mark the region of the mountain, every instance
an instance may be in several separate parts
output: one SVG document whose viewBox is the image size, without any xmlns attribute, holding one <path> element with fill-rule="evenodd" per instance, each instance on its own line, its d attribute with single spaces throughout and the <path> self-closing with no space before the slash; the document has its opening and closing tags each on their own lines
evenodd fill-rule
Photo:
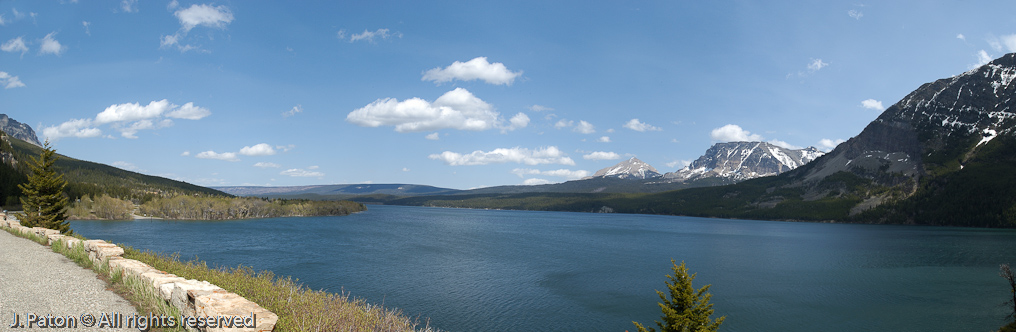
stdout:
<svg viewBox="0 0 1016 332">
<path fill-rule="evenodd" d="M 721 178 L 736 182 L 761 177 L 776 175 L 797 168 L 825 154 L 814 147 L 792 150 L 765 142 L 728 142 L 714 144 L 699 158 L 681 170 L 664 174 L 664 179 L 671 182 L 685 182 L 702 178 L 713 177 Z"/>
<path fill-rule="evenodd" d="M 632 156 L 629 160 L 623 161 L 613 166 L 602 169 L 593 174 L 592 178 L 596 178 L 613 177 L 623 179 L 642 179 L 642 180 L 661 176 L 661 174 L 652 166 Z"/>
<path fill-rule="evenodd" d="M 0 114 L 0 130 L 13 137 L 41 147 L 42 145 L 33 129 L 29 125 L 22 123 L 10 118 L 5 114 Z"/>
<path fill-rule="evenodd" d="M 887 109 L 857 135 L 811 162 L 778 175 L 747 180 L 730 185 L 694 188 L 656 193 L 634 194 L 556 193 L 490 194 L 463 196 L 410 197 L 392 200 L 392 204 L 484 208 L 664 214 L 747 219 L 830 221 L 864 223 L 909 224 L 1016 228 L 1016 97 L 1016 56 L 1014 52 L 960 75 L 924 84 Z"/>
<path fill-rule="evenodd" d="M 68 182 L 65 192 L 72 200 L 85 195 L 97 196 L 104 194 L 129 200 L 142 201 L 155 197 L 168 197 L 178 195 L 196 195 L 229 196 L 228 194 L 215 190 L 183 182 L 160 177 L 141 174 L 102 164 L 77 159 L 58 154 L 59 158 L 56 163 L 57 168 Z M 26 182 L 29 169 L 25 162 L 30 157 L 38 157 L 43 150 L 38 146 L 12 136 L 0 134 L 0 155 L 4 162 L 0 164 L 0 202 L 6 209 L 20 209 L 18 197 L 21 193 L 16 184 Z"/>
<path fill-rule="evenodd" d="M 372 195 L 376 194 L 405 196 L 442 194 L 456 192 L 460 190 L 422 185 L 404 184 L 338 184 L 336 185 L 322 185 L 279 187 L 249 186 L 233 186 L 213 187 L 211 188 L 227 193 L 240 196 L 265 196 L 276 197 L 311 196 L 315 195 L 324 196 L 363 195 Z"/>
</svg>

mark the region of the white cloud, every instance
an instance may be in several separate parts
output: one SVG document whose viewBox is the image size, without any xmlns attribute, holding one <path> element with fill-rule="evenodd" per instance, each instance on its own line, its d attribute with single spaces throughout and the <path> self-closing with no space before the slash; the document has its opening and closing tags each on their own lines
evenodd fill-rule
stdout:
<svg viewBox="0 0 1016 332">
<path fill-rule="evenodd" d="M 134 122 L 119 124 L 115 127 L 121 131 L 121 135 L 126 138 L 133 139 L 139 138 L 135 134 L 141 130 L 151 129 L 155 127 L 154 123 L 150 120 L 142 120 Z"/>
<path fill-rule="evenodd" d="M 321 172 L 307 170 L 301 169 L 290 169 L 280 172 L 281 175 L 285 175 L 293 177 L 323 177 L 325 174 Z"/>
<path fill-rule="evenodd" d="M 815 72 L 822 69 L 823 68 L 828 66 L 828 63 L 822 61 L 822 59 L 812 59 L 812 61 L 808 64 L 807 69 L 808 67 L 809 72 Z"/>
<path fill-rule="evenodd" d="M 879 101 L 872 99 L 866 99 L 861 102 L 861 106 L 864 108 L 869 109 L 880 111 L 884 111 L 885 109 L 881 101 Z"/>
<path fill-rule="evenodd" d="M 755 141 L 759 141 L 763 139 L 761 135 L 754 134 L 742 129 L 739 125 L 729 124 L 722 127 L 711 130 L 711 136 L 712 140 L 723 142 Z"/>
<path fill-rule="evenodd" d="M 595 129 L 593 125 L 587 121 L 581 120 L 573 129 L 574 132 L 578 132 L 584 134 L 590 134 L 595 133 Z"/>
<path fill-rule="evenodd" d="M 565 119 L 561 119 L 553 126 L 558 129 L 559 129 L 572 126 L 574 123 L 574 121 L 567 120 Z"/>
<path fill-rule="evenodd" d="M 15 52 L 19 52 L 23 55 L 29 51 L 27 46 L 22 37 L 18 37 L 9 40 L 1 45 L 0 46 L 0 50 L 13 53 Z"/>
<path fill-rule="evenodd" d="M 840 144 L 846 141 L 842 139 L 831 140 L 833 139 L 821 139 L 818 144 L 820 149 L 827 152 L 830 151 Z"/>
<path fill-rule="evenodd" d="M 421 80 L 426 81 L 433 81 L 436 83 L 448 82 L 453 80 L 470 81 L 480 79 L 490 84 L 503 85 L 511 85 L 516 78 L 522 75 L 521 71 L 515 72 L 509 71 L 503 63 L 498 62 L 493 64 L 488 62 L 486 57 L 478 57 L 466 62 L 461 62 L 457 61 L 445 68 L 434 68 L 425 72 Z"/>
<path fill-rule="evenodd" d="M 535 178 L 531 178 L 523 181 L 523 185 L 540 185 L 549 184 L 552 182 L 551 181 L 544 179 Z"/>
<path fill-rule="evenodd" d="M 518 147 L 508 148 L 500 148 L 487 152 L 478 150 L 468 154 L 461 154 L 449 151 L 442 152 L 441 154 L 431 154 L 428 158 L 443 161 L 447 164 L 452 166 L 469 165 L 482 165 L 513 162 L 530 165 L 547 164 L 552 164 L 575 165 L 574 161 L 568 157 L 559 149 L 555 146 L 551 146 L 532 150 Z"/>
<path fill-rule="evenodd" d="M 962 34 L 957 34 L 956 38 L 961 40 L 966 41 L 966 37 Z"/>
<path fill-rule="evenodd" d="M 852 18 L 859 20 L 862 16 L 863 18 L 863 12 L 856 10 L 849 10 L 847 14 Z"/>
<path fill-rule="evenodd" d="M 86 35 L 91 35 L 90 32 L 90 27 L 91 23 L 87 21 L 82 21 L 82 24 L 85 30 Z"/>
<path fill-rule="evenodd" d="M 530 123 L 530 118 L 524 113 L 520 112 L 514 116 L 509 120 L 510 126 L 504 129 L 508 131 L 526 127 Z"/>
<path fill-rule="evenodd" d="M 430 131 L 442 129 L 453 129 L 479 131 L 500 127 L 503 120 L 493 106 L 476 97 L 464 88 L 457 88 L 444 94 L 432 103 L 419 98 L 412 98 L 400 102 L 394 98 L 380 99 L 362 108 L 353 111 L 348 114 L 346 120 L 351 123 L 365 127 L 394 126 L 397 132 L 409 132 Z"/>
<path fill-rule="evenodd" d="M 277 152 L 269 145 L 265 143 L 261 143 L 253 146 L 246 146 L 242 148 L 239 152 L 240 154 L 248 156 L 264 156 L 273 155 Z"/>
<path fill-rule="evenodd" d="M 440 136 L 438 132 L 434 132 L 425 136 L 426 139 L 431 140 L 439 140 L 440 138 Z"/>
<path fill-rule="evenodd" d="M 21 87 L 25 87 L 25 84 L 20 80 L 18 76 L 14 76 L 4 71 L 0 71 L 0 86 L 2 86 L 6 89 L 16 88 Z"/>
<path fill-rule="evenodd" d="M 139 170 L 137 166 L 131 163 L 122 161 L 116 161 L 112 163 L 111 164 L 111 165 L 122 169 L 130 171 L 134 171 Z"/>
<path fill-rule="evenodd" d="M 190 151 L 185 151 L 181 153 L 181 156 L 190 156 L 191 152 L 190 154 Z"/>
<path fill-rule="evenodd" d="M 990 56 L 985 50 L 981 50 L 976 54 L 977 62 L 977 63 L 970 65 L 970 69 L 972 69 L 980 67 L 988 63 L 992 60 L 992 56 Z"/>
<path fill-rule="evenodd" d="M 410 169 L 405 167 L 401 169 L 403 170 L 401 171 L 405 172 L 409 172 L 410 170 Z"/>
<path fill-rule="evenodd" d="M 768 143 L 784 148 L 793 150 L 802 149 L 802 147 L 793 145 L 783 141 L 775 139 L 768 141 Z"/>
<path fill-rule="evenodd" d="M 606 136 L 603 136 L 596 140 L 599 142 L 602 142 L 607 143 L 611 142 L 610 137 Z"/>
<path fill-rule="evenodd" d="M 560 177 L 573 180 L 582 178 L 590 175 L 590 172 L 583 170 L 576 170 L 560 169 L 556 170 L 542 171 L 535 169 L 516 168 L 511 171 L 512 174 L 516 174 L 521 178 L 527 175 L 542 175 Z"/>
<path fill-rule="evenodd" d="M 92 127 L 92 121 L 89 119 L 75 119 L 63 123 L 59 125 L 47 127 L 42 130 L 44 136 L 51 141 L 55 141 L 61 138 L 66 137 L 88 138 L 101 136 L 102 132 L 100 129 Z"/>
<path fill-rule="evenodd" d="M 291 110 L 281 113 L 283 117 L 288 117 L 293 116 L 298 113 L 302 113 L 303 111 L 302 106 L 298 104 L 299 105 L 294 106 Z"/>
<path fill-rule="evenodd" d="M 998 37 L 992 37 L 988 39 L 989 43 L 995 51 L 1002 52 L 1016 52 L 1016 33 L 1011 35 L 1005 35 Z"/>
<path fill-rule="evenodd" d="M 254 167 L 265 168 L 281 168 L 281 165 L 275 163 L 267 162 L 258 162 L 253 165 Z"/>
<path fill-rule="evenodd" d="M 551 111 L 556 110 L 553 108 L 540 105 L 535 104 L 527 108 L 533 111 L 539 112 L 544 111 Z"/>
<path fill-rule="evenodd" d="M 223 28 L 232 22 L 234 17 L 228 7 L 224 6 L 219 6 L 215 7 L 205 4 L 195 4 L 187 8 L 176 11 L 174 14 L 178 19 L 184 32 L 188 32 L 198 26 L 203 26 L 213 28 Z"/>
<path fill-rule="evenodd" d="M 282 150 L 282 152 L 287 152 L 291 150 L 296 148 L 296 146 L 292 144 L 288 144 L 290 145 L 281 145 L 274 147 L 278 150 Z"/>
<path fill-rule="evenodd" d="M 662 129 L 639 121 L 636 117 L 630 120 L 630 121 L 623 125 L 623 127 L 636 131 L 640 132 L 653 131 L 661 131 Z"/>
<path fill-rule="evenodd" d="M 690 160 L 677 160 L 670 162 L 666 163 L 666 167 L 667 166 L 671 168 L 680 167 L 682 168 L 690 165 L 693 162 Z"/>
<path fill-rule="evenodd" d="M 614 152 L 609 152 L 597 151 L 584 155 L 583 154 L 583 159 L 590 160 L 615 160 L 622 159 L 620 155 Z"/>
<path fill-rule="evenodd" d="M 66 50 L 66 47 L 61 45 L 60 42 L 55 39 L 56 32 L 51 32 L 44 37 L 41 41 L 40 51 L 39 54 L 50 54 L 59 55 Z"/>
<path fill-rule="evenodd" d="M 311 166 L 307 167 L 307 169 L 314 170 L 314 169 L 318 169 L 321 167 L 314 165 L 316 166 Z"/>
<path fill-rule="evenodd" d="M 97 115 L 95 119 L 97 124 L 102 124 L 114 122 L 121 122 L 132 121 L 155 118 L 161 116 L 162 113 L 170 108 L 171 104 L 165 99 L 158 101 L 151 101 L 147 106 L 142 106 L 138 103 L 128 103 L 111 105 Z"/>
<path fill-rule="evenodd" d="M 167 117 L 174 118 L 192 120 L 198 120 L 211 115 L 210 111 L 204 108 L 194 106 L 192 102 L 189 102 L 176 109 L 171 111 L 166 114 Z M 172 109 L 177 105 L 172 105 Z"/>
<path fill-rule="evenodd" d="M 357 34 L 352 34 L 349 41 L 352 43 L 361 40 L 367 41 L 371 43 L 376 43 L 375 39 L 388 39 L 393 37 L 402 38 L 403 34 L 399 32 L 392 33 L 389 29 L 385 28 L 381 28 L 374 31 L 369 31 L 365 29 L 364 32 Z M 339 30 L 338 35 L 339 39 L 344 39 L 346 34 L 344 30 Z"/>
<path fill-rule="evenodd" d="M 229 152 L 221 153 L 217 153 L 211 150 L 207 151 L 201 152 L 194 157 L 204 159 L 212 159 L 228 161 L 235 162 L 241 160 L 237 158 L 236 153 Z"/>
<path fill-rule="evenodd" d="M 138 11 L 137 5 L 138 1 L 136 0 L 122 0 L 121 3 L 121 9 L 125 12 L 129 13 L 133 13 Z"/>
</svg>

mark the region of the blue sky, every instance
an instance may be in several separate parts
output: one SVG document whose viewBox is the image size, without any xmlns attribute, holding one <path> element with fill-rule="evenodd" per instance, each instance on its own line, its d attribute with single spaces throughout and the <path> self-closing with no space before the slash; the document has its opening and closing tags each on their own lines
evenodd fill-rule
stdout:
<svg viewBox="0 0 1016 332">
<path fill-rule="evenodd" d="M 956 75 L 1016 49 L 1016 2 L 909 1 L 869 3 L 846 1 L 753 2 L 749 1 L 574 2 L 520 1 L 493 3 L 471 1 L 342 3 L 338 2 L 197 1 L 0 1 L 0 112 L 32 126 L 64 155 L 202 185 L 298 185 L 352 183 L 415 183 L 462 189 L 498 185 L 553 183 L 579 178 L 635 155 L 663 172 L 678 170 L 718 141 L 761 140 L 796 147 L 815 146 L 825 150 L 853 136 L 882 111 L 925 82 Z"/>
</svg>

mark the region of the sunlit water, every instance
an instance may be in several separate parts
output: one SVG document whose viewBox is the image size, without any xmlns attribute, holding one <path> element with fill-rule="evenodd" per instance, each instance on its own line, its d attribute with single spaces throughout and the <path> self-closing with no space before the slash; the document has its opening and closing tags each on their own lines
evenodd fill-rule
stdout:
<svg viewBox="0 0 1016 332">
<path fill-rule="evenodd" d="M 1016 230 L 775 222 L 638 215 L 476 210 L 386 206 L 369 206 L 369 211 L 345 217 L 280 218 L 238 221 L 74 221 L 71 228 L 85 236 L 206 261 L 211 265 L 234 266 L 241 264 L 297 278 L 311 288 L 347 293 L 430 320 L 430 326 L 451 331 L 631 331 L 635 320 L 649 325 L 660 316 L 655 290 L 664 289 L 671 258 L 682 261 L 697 275 L 695 286 L 710 284 L 716 316 L 727 315 L 722 331 L 988 331 L 1004 324 L 1007 284 L 998 274 L 999 263 L 1016 263 Z"/>
</svg>

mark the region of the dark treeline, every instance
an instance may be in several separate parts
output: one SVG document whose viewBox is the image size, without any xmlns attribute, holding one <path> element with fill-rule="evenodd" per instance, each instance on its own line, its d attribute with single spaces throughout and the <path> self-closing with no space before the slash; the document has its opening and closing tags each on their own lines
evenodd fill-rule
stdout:
<svg viewBox="0 0 1016 332">
<path fill-rule="evenodd" d="M 269 199 L 246 197 L 195 197 L 182 195 L 170 198 L 157 198 L 149 201 L 139 206 L 139 212 L 148 216 L 171 219 L 218 220 L 279 217 L 292 216 L 326 216 L 345 215 L 366 210 L 364 204 L 347 201 L 322 201 L 300 200 Z"/>
</svg>

